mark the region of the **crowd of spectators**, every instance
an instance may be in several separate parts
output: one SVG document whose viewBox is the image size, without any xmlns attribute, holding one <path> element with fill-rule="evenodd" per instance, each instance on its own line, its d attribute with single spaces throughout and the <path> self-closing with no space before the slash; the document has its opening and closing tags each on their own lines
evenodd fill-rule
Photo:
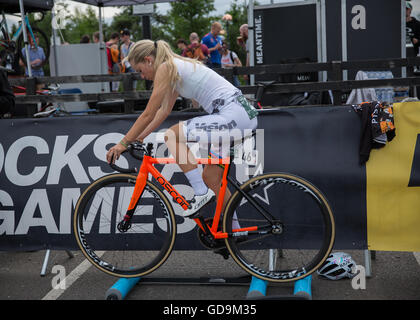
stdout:
<svg viewBox="0 0 420 320">
<path fill-rule="evenodd" d="M 224 36 L 225 32 L 222 27 L 221 23 L 216 21 L 211 24 L 209 32 L 200 37 L 197 32 L 191 32 L 188 41 L 180 38 L 176 43 L 180 55 L 199 60 L 210 68 L 226 68 L 239 67 L 243 65 L 249 66 L 248 43 L 248 29 L 246 24 L 242 25 L 238 31 L 237 43 L 246 52 L 247 60 L 242 63 L 237 53 L 230 50 L 230 46 Z M 104 42 L 107 52 L 108 71 L 110 74 L 135 72 L 128 62 L 123 62 L 134 42 L 131 36 L 130 30 L 125 29 L 119 32 L 113 32 L 108 40 Z M 32 37 L 29 37 L 29 45 L 28 47 L 29 59 L 26 58 L 26 48 L 22 49 L 19 65 L 25 70 L 25 76 L 29 76 L 27 60 L 30 62 L 32 76 L 41 77 L 45 75 L 43 68 L 47 61 L 44 51 L 41 45 L 35 45 Z M 100 43 L 100 32 L 96 32 L 91 35 L 87 34 L 83 35 L 80 39 L 80 44 Z M 110 91 L 115 92 L 119 90 L 119 82 L 110 82 Z M 11 89 L 4 87 L 3 94 L 7 100 L 11 95 L 6 94 Z M 236 75 L 233 79 L 235 86 L 240 86 L 240 81 Z M 7 80 L 6 71 L 2 71 L 4 80 Z M 35 34 L 35 41 L 39 44 L 39 38 Z M 6 112 L 11 108 L 3 108 L 2 113 Z M 138 85 L 135 81 L 134 86 Z M 245 81 L 248 79 L 244 77 Z"/>
</svg>

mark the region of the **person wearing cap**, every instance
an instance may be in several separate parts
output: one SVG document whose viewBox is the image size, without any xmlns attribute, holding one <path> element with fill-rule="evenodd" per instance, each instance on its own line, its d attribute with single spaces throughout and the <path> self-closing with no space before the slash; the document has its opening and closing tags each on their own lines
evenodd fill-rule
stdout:
<svg viewBox="0 0 420 320">
<path fill-rule="evenodd" d="M 410 39 L 413 45 L 414 49 L 414 55 L 417 56 L 419 52 L 420 40 L 420 22 L 416 18 L 411 16 L 412 10 L 413 8 L 411 3 L 410 2 L 406 2 L 406 31 L 407 39 Z"/>
</svg>

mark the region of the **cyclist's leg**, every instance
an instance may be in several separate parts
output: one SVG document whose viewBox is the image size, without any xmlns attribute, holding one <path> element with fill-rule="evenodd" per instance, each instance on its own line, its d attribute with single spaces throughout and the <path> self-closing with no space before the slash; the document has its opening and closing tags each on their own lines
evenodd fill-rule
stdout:
<svg viewBox="0 0 420 320">
<path fill-rule="evenodd" d="M 185 173 L 192 170 L 197 168 L 197 162 L 194 156 L 188 146 L 187 146 L 183 128 L 183 124 L 184 123 L 180 122 L 167 130 L 165 134 L 165 141 L 168 148 L 183 172 Z"/>
<path fill-rule="evenodd" d="M 186 143 L 182 128 L 182 123 L 173 126 L 166 132 L 165 136 L 165 140 L 169 150 L 175 158 L 177 163 L 185 174 L 190 183 L 194 190 L 195 195 L 202 195 L 207 193 L 208 188 L 204 182 L 198 169 L 197 162 L 194 156 L 189 148 Z"/>
<path fill-rule="evenodd" d="M 187 145 L 182 122 L 171 127 L 165 134 L 165 141 L 169 150 L 175 158 L 177 163 L 185 174 L 194 191 L 194 197 L 190 202 L 190 206 L 184 216 L 187 217 L 191 217 L 215 197 L 213 190 L 204 183 L 201 173 L 198 168 L 196 159 Z"/>
<path fill-rule="evenodd" d="M 218 201 L 220 189 L 221 184 L 224 170 L 224 168 L 218 165 L 205 165 L 203 172 L 203 179 L 205 183 L 208 187 L 212 189 L 216 196 L 216 201 Z M 231 196 L 230 190 L 226 187 L 223 203 L 222 212 L 224 212 L 225 207 Z M 241 228 L 239 223 L 235 212 L 233 216 L 232 223 L 232 229 Z"/>
<path fill-rule="evenodd" d="M 216 199 L 218 199 L 224 170 L 225 169 L 217 165 L 205 165 L 204 169 L 203 170 L 203 179 L 205 183 L 208 187 L 212 189 L 216 196 Z M 222 211 L 223 211 L 227 203 L 227 202 L 231 195 L 231 193 L 228 188 L 226 190 L 223 205 Z"/>
</svg>

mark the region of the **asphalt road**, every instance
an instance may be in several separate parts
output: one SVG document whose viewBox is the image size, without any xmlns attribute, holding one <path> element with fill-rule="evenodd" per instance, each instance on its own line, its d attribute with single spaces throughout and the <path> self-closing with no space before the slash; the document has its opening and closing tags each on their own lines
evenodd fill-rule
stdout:
<svg viewBox="0 0 420 320">
<path fill-rule="evenodd" d="M 51 251 L 46 276 L 39 276 L 46 251 L 37 251 L 33 252 L 0 252 L 0 300 L 40 300 L 44 299 L 71 300 L 104 300 L 108 290 L 118 279 L 103 273 L 90 265 L 79 251 L 73 251 L 74 257 L 70 259 L 65 251 Z M 366 279 L 366 288 L 354 290 L 350 278 L 337 281 L 326 280 L 313 273 L 312 282 L 312 300 L 420 300 L 420 275 L 419 254 L 408 252 L 377 252 L 372 264 L 372 276 Z M 127 295 L 126 300 L 224 300 L 244 301 L 249 289 L 249 282 L 238 285 L 153 284 L 144 283 L 140 281 Z M 232 259 L 226 260 L 210 251 L 196 251 L 192 252 L 174 251 L 166 263 L 149 277 L 157 278 L 169 277 L 182 278 L 198 278 L 202 277 L 231 279 L 231 277 L 246 276 L 245 272 L 236 265 Z M 269 284 L 266 295 L 270 297 L 291 295 L 295 286 L 291 284 Z M 53 288 L 58 276 L 66 275 L 66 288 L 58 291 Z M 357 264 L 364 265 L 364 256 L 362 251 L 345 251 L 351 254 Z"/>
</svg>

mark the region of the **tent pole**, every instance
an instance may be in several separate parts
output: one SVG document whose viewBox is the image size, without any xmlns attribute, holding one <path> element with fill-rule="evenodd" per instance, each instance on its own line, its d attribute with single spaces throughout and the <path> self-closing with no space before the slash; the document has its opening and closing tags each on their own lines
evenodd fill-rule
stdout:
<svg viewBox="0 0 420 320">
<path fill-rule="evenodd" d="M 52 24 L 53 42 L 54 61 L 54 64 L 55 76 L 59 76 L 58 64 L 57 59 L 57 47 L 56 40 L 57 34 L 55 26 L 58 27 L 59 27 L 57 22 L 54 27 L 54 23 Z M 52 15 L 52 20 L 53 22 L 55 18 L 56 20 L 55 11 L 55 1 L 53 0 L 53 10 L 51 11 Z"/>
<path fill-rule="evenodd" d="M 102 11 L 103 5 L 102 3 L 98 3 L 98 7 L 99 11 L 98 15 L 99 17 L 99 37 L 100 43 L 103 43 L 104 41 L 103 33 L 102 16 Z"/>
<path fill-rule="evenodd" d="M 25 48 L 27 67 L 29 77 L 32 77 L 32 70 L 30 62 L 29 52 L 28 43 L 28 38 L 26 26 L 25 16 L 24 9 L 23 0 L 19 0 L 20 10 L 22 22 L 22 26 L 23 34 Z"/>
<path fill-rule="evenodd" d="M 98 2 L 98 6 L 99 12 L 98 10 L 99 24 L 99 45 L 100 49 L 99 51 L 100 57 L 99 57 L 101 72 L 102 74 L 106 74 L 107 72 L 108 71 L 103 69 L 104 62 L 102 58 L 103 54 L 102 54 L 105 49 L 103 32 L 102 17 L 102 12 L 103 4 L 101 1 L 99 4 Z M 105 92 L 105 85 L 102 81 L 101 83 L 101 91 L 104 92 Z"/>
</svg>

